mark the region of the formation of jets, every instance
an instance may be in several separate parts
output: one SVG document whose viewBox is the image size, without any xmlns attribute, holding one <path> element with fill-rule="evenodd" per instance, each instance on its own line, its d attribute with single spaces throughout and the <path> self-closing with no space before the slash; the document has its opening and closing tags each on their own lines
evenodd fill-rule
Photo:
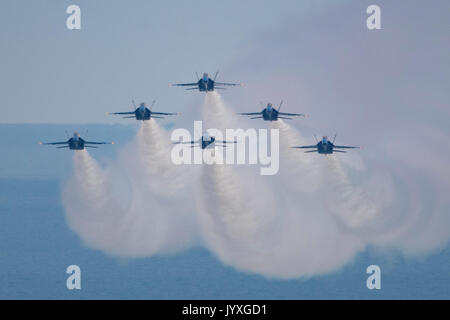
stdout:
<svg viewBox="0 0 450 320">
<path fill-rule="evenodd" d="M 159 118 L 163 119 L 166 116 L 178 115 L 180 113 L 160 112 L 151 111 L 156 101 L 153 101 L 149 108 L 143 101 L 137 107 L 133 99 L 134 111 L 116 112 L 108 113 L 112 115 L 121 115 L 125 118 L 133 118 L 140 121 L 146 121 L 152 118 Z M 203 73 L 203 77 L 199 78 L 197 73 L 198 82 L 172 84 L 175 86 L 187 87 L 186 90 L 198 90 L 201 92 L 210 92 L 216 89 L 226 89 L 227 86 L 238 86 L 242 84 L 236 83 L 216 82 L 218 70 L 212 80 L 207 73 Z M 291 120 L 295 117 L 305 116 L 305 114 L 280 112 L 283 102 L 282 100 L 277 109 L 273 107 L 272 103 L 267 103 L 266 108 L 261 104 L 263 109 L 259 112 L 241 113 L 237 115 L 251 116 L 250 119 L 262 119 L 265 121 L 276 121 L 279 119 L 284 119 Z M 305 153 L 309 153 L 316 152 L 320 154 L 332 154 L 335 152 L 345 153 L 344 149 L 354 149 L 360 147 L 352 146 L 335 145 L 336 134 L 331 142 L 325 135 L 316 145 L 301 146 L 294 146 L 291 148 L 306 149 Z M 45 143 L 41 142 L 39 144 L 50 145 L 56 145 L 56 148 L 68 148 L 71 150 L 83 150 L 86 148 L 98 148 L 98 145 L 111 144 L 115 142 L 99 142 L 87 141 L 81 138 L 76 131 L 71 138 L 66 141 Z M 218 146 L 226 147 L 228 144 L 237 143 L 236 141 L 221 141 L 207 135 L 205 135 L 196 141 L 180 142 L 173 142 L 176 144 L 189 144 L 193 147 L 201 147 L 202 149 L 211 148 Z"/>
</svg>

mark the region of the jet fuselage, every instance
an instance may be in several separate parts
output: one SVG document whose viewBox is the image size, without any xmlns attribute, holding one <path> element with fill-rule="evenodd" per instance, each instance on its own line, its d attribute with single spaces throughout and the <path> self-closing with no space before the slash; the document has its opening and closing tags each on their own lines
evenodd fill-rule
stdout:
<svg viewBox="0 0 450 320">
<path fill-rule="evenodd" d="M 262 116 L 264 121 L 277 121 L 278 119 L 278 115 L 279 111 L 274 108 L 273 108 L 271 103 L 269 103 L 266 108 L 262 110 Z"/>
</svg>

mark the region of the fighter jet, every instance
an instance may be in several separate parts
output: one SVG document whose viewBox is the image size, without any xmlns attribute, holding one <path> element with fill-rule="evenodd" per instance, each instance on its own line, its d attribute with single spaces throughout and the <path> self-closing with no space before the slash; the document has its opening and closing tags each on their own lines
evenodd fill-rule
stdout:
<svg viewBox="0 0 450 320">
<path fill-rule="evenodd" d="M 209 77 L 208 73 L 203 73 L 203 77 L 199 78 L 197 73 L 196 73 L 198 80 L 197 82 L 191 83 L 172 84 L 172 86 L 177 86 L 190 87 L 185 90 L 197 90 L 197 89 L 201 92 L 208 92 L 213 91 L 216 89 L 221 89 L 225 90 L 226 88 L 223 86 L 238 86 L 241 84 L 237 83 L 226 83 L 216 82 L 217 74 L 218 76 L 219 71 L 217 71 L 213 79 L 209 78 Z"/>
<path fill-rule="evenodd" d="M 71 150 L 83 150 L 86 148 L 97 148 L 99 147 L 94 145 L 113 144 L 115 143 L 113 142 L 97 142 L 87 141 L 81 138 L 79 134 L 80 133 L 74 132 L 72 137 L 66 141 L 58 142 L 54 142 L 46 143 L 40 142 L 41 145 L 61 145 L 56 147 L 57 148 L 68 148 Z"/>
<path fill-rule="evenodd" d="M 295 146 L 291 148 L 309 149 L 313 149 L 314 150 L 305 151 L 305 153 L 317 152 L 320 154 L 332 154 L 336 152 L 346 153 L 346 151 L 340 150 L 337 149 L 351 149 L 360 148 L 356 146 L 345 146 L 335 145 L 334 142 L 336 138 L 337 135 L 335 135 L 333 140 L 331 143 L 328 139 L 327 136 L 323 136 L 321 141 L 319 141 L 316 145 L 304 146 Z"/>
<path fill-rule="evenodd" d="M 134 100 L 132 100 L 133 106 L 135 107 L 135 111 L 127 112 L 116 112 L 110 113 L 108 114 L 117 115 L 132 115 L 130 116 L 126 116 L 122 118 L 134 118 L 137 120 L 143 120 L 141 121 L 149 120 L 152 118 L 159 118 L 163 119 L 165 117 L 161 117 L 161 115 L 176 115 L 179 113 L 170 113 L 158 112 L 154 112 L 147 108 L 144 102 L 140 103 L 139 107 L 136 107 Z M 152 103 L 150 108 L 154 107 L 155 101 L 155 99 Z"/>
<path fill-rule="evenodd" d="M 191 148 L 197 147 L 201 147 L 203 149 L 209 148 L 213 148 L 216 146 L 222 147 L 226 147 L 227 145 L 225 144 L 236 143 L 238 142 L 236 141 L 230 141 L 216 140 L 215 137 L 210 136 L 206 134 L 199 139 L 195 141 L 179 142 L 174 142 L 174 144 L 191 144 Z"/>
<path fill-rule="evenodd" d="M 276 121 L 279 119 L 287 119 L 291 120 L 293 119 L 289 117 L 296 116 L 305 116 L 304 114 L 288 113 L 284 113 L 279 111 L 283 103 L 283 99 L 278 108 L 278 109 L 273 108 L 272 103 L 268 103 L 266 107 L 260 112 L 244 113 L 237 113 L 240 115 L 244 115 L 255 116 L 250 118 L 251 119 L 262 119 L 265 121 Z M 262 102 L 261 105 L 263 107 Z"/>
</svg>

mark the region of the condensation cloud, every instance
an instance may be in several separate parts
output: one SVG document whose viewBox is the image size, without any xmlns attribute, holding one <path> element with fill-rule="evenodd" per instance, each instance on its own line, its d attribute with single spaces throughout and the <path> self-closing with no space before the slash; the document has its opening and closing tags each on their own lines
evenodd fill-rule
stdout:
<svg viewBox="0 0 450 320">
<path fill-rule="evenodd" d="M 171 164 L 170 157 L 170 143 L 164 130 L 152 120 L 143 123 L 138 132 L 135 140 L 122 151 L 118 159 L 111 161 L 106 168 L 101 168 L 86 150 L 74 152 L 74 176 L 65 183 L 62 194 L 68 222 L 72 229 L 79 234 L 87 245 L 121 257 L 142 257 L 175 252 L 190 246 L 196 241 L 195 210 L 190 200 L 192 193 L 190 186 L 189 173 Z"/>
<path fill-rule="evenodd" d="M 225 101 L 218 93 L 207 93 L 200 109 L 205 129 L 265 127 L 280 129 L 280 172 L 274 176 L 261 176 L 257 167 L 249 165 L 237 166 L 217 165 L 173 166 L 170 161 L 170 144 L 167 133 L 152 121 L 143 125 L 132 143 L 124 149 L 119 158 L 102 168 L 85 152 L 75 152 L 74 177 L 64 186 L 63 197 L 69 224 L 88 245 L 114 255 L 134 257 L 177 251 L 200 241 L 224 263 L 238 269 L 278 278 L 293 278 L 311 276 L 337 270 L 370 245 L 379 248 L 393 248 L 411 256 L 427 254 L 447 244 L 450 237 L 450 201 L 447 194 L 450 189 L 450 138 L 448 77 L 450 64 L 450 47 L 446 28 L 441 26 L 447 12 L 435 4 L 416 4 L 424 10 L 409 11 L 391 2 L 382 2 L 383 30 L 369 32 L 365 26 L 365 2 L 349 1 L 343 6 L 321 11 L 320 15 L 290 22 L 252 40 L 250 50 L 229 69 L 249 85 Z M 271 100 L 274 104 L 282 98 L 286 101 L 283 106 L 286 112 L 308 113 L 311 117 L 290 122 L 279 121 L 271 124 L 239 118 L 233 113 L 256 111 L 258 100 Z M 327 156 L 307 154 L 290 146 L 314 143 L 313 133 L 332 136 L 336 131 L 338 143 L 364 146 L 345 154 Z M 269 50 L 269 43 L 277 50 Z M 413 23 L 424 20 L 427 24 Z"/>
</svg>

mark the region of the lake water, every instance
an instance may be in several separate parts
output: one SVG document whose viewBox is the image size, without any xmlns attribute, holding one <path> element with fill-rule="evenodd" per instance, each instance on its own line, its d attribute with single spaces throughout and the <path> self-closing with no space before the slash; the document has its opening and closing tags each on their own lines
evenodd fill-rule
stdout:
<svg viewBox="0 0 450 320">
<path fill-rule="evenodd" d="M 74 125 L 0 125 L 0 299 L 381 299 L 450 299 L 449 283 L 450 246 L 420 259 L 407 259 L 397 252 L 381 252 L 374 248 L 369 248 L 344 267 L 333 273 L 307 279 L 285 280 L 269 279 L 259 275 L 245 273 L 224 265 L 211 253 L 205 249 L 198 247 L 173 255 L 127 260 L 120 260 L 84 246 L 79 237 L 67 227 L 60 197 L 60 185 L 72 170 L 71 152 L 38 146 L 37 142 L 41 140 L 65 140 L 64 130 L 74 130 Z M 136 131 L 136 126 L 89 125 L 76 128 L 82 133 L 88 127 L 91 140 L 107 140 L 112 138 L 119 144 L 131 140 Z M 366 267 L 372 264 L 380 265 L 382 272 L 382 290 L 368 290 L 366 286 Z M 82 290 L 68 290 L 66 286 L 66 267 L 73 264 L 80 266 L 82 275 Z M 95 151 L 94 157 L 101 163 L 109 157 L 114 157 L 117 149 L 107 146 L 100 151 Z"/>
</svg>

